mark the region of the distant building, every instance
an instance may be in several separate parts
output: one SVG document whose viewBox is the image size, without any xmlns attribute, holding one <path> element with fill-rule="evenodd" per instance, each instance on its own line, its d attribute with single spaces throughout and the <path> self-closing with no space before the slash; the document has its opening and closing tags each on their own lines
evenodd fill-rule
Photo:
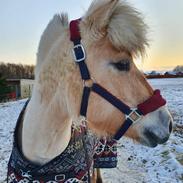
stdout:
<svg viewBox="0 0 183 183">
<path fill-rule="evenodd" d="M 176 75 L 179 76 L 183 76 L 183 72 L 177 72 Z"/>
<path fill-rule="evenodd" d="M 34 84 L 34 80 L 26 79 L 21 79 L 20 82 L 21 94 L 21 98 L 26 98 L 31 97 L 33 89 Z"/>
<path fill-rule="evenodd" d="M 34 80 L 28 79 L 7 79 L 8 86 L 9 86 L 13 87 L 16 94 L 16 96 L 15 94 L 16 98 L 27 98 L 31 96 L 32 94 L 33 87 L 34 83 Z"/>
<path fill-rule="evenodd" d="M 183 72 L 180 71 L 178 72 L 174 70 L 173 71 L 159 72 L 156 71 L 146 72 L 143 74 L 147 77 L 146 78 L 150 79 L 161 78 L 182 78 L 183 76 Z"/>
<path fill-rule="evenodd" d="M 147 75 L 154 76 L 158 76 L 162 74 L 156 71 L 152 71 Z"/>
<path fill-rule="evenodd" d="M 163 74 L 166 76 L 170 76 L 171 75 L 176 76 L 176 72 L 172 71 L 168 71 Z"/>
</svg>

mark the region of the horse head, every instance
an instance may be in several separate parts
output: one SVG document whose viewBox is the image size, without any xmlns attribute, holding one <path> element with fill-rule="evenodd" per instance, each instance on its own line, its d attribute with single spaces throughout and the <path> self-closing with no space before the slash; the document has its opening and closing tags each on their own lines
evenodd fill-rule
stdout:
<svg viewBox="0 0 183 183">
<path fill-rule="evenodd" d="M 94 81 L 100 84 L 120 100 L 132 108 L 136 108 L 138 104 L 142 103 L 152 96 L 154 92 L 141 71 L 135 66 L 134 59 L 138 56 L 144 54 L 146 46 L 148 46 L 147 33 L 147 27 L 140 13 L 124 2 L 117 0 L 105 0 L 100 1 L 94 1 L 80 21 L 79 26 L 80 34 L 82 39 L 81 41 L 86 53 L 86 64 Z M 38 56 L 38 65 L 36 71 L 36 76 L 41 86 L 42 99 L 46 98 L 47 103 L 54 95 L 60 108 L 73 120 L 78 121 L 83 86 L 78 67 L 74 62 L 72 53 L 73 45 L 70 39 L 70 33 L 66 14 L 61 16 L 57 15 L 51 22 L 52 32 L 48 29 L 51 34 L 55 33 L 55 39 L 51 50 L 48 44 L 40 44 Z M 162 105 L 157 109 L 147 113 L 131 126 L 125 134 L 125 136 L 134 139 L 142 144 L 149 146 L 154 147 L 167 141 L 172 129 L 172 118 L 166 106 Z M 126 116 L 105 100 L 95 93 L 91 93 L 88 106 L 87 119 L 89 128 L 99 136 L 114 136 L 125 120 Z M 51 83 L 49 88 L 47 88 L 47 82 Z M 39 60 L 45 60 L 44 65 Z M 43 33 L 42 40 L 45 41 Z M 49 39 L 53 39 L 50 35 Z"/>
</svg>

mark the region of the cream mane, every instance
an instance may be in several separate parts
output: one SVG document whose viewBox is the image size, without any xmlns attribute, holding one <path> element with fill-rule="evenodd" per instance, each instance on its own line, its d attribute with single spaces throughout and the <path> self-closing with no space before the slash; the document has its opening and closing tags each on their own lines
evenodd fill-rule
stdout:
<svg viewBox="0 0 183 183">
<path fill-rule="evenodd" d="M 49 53 L 49 52 L 56 41 L 62 36 L 64 31 L 67 29 L 68 29 L 68 16 L 65 14 L 56 14 L 53 18 L 49 23 L 43 33 L 40 40 L 37 56 L 37 61 L 36 72 L 37 74 L 39 69 L 40 69 L 42 62 L 44 62 L 46 58 Z"/>
<path fill-rule="evenodd" d="M 124 1 L 114 0 L 95 0 L 90 7 L 83 19 L 83 26 L 82 30 L 84 35 L 88 34 L 89 37 L 94 38 L 98 38 L 106 35 L 111 42 L 115 48 L 129 51 L 133 56 L 136 55 L 145 53 L 145 48 L 148 44 L 147 35 L 147 27 L 143 20 L 142 16 L 136 9 L 131 7 L 128 3 Z M 112 8 L 110 7 L 112 3 Z"/>
</svg>

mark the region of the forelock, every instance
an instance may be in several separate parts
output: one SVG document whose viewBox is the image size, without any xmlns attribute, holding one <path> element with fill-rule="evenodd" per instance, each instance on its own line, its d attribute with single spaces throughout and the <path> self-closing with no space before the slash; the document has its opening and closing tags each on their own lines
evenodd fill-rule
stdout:
<svg viewBox="0 0 183 183">
<path fill-rule="evenodd" d="M 118 49 L 125 49 L 134 55 L 143 54 L 144 54 L 146 46 L 148 46 L 147 31 L 147 26 L 144 22 L 142 15 L 135 9 L 130 6 L 125 2 L 119 2 L 114 10 L 114 11 L 110 19 L 110 20 L 107 31 L 108 31 L 108 35 L 109 39 L 114 46 Z"/>
</svg>

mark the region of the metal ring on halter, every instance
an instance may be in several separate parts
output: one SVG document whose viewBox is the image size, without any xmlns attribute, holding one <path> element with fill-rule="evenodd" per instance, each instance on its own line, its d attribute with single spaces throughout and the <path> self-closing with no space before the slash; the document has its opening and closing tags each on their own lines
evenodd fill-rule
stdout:
<svg viewBox="0 0 183 183">
<path fill-rule="evenodd" d="M 134 123 L 138 122 L 142 117 L 142 115 L 138 113 L 137 109 L 135 107 L 133 110 L 132 108 L 132 112 L 128 115 L 125 115 L 126 120 L 129 119 Z"/>
<path fill-rule="evenodd" d="M 92 76 L 91 78 L 87 80 L 83 80 L 83 87 L 87 87 L 91 88 L 95 82 L 95 80 Z"/>
</svg>

